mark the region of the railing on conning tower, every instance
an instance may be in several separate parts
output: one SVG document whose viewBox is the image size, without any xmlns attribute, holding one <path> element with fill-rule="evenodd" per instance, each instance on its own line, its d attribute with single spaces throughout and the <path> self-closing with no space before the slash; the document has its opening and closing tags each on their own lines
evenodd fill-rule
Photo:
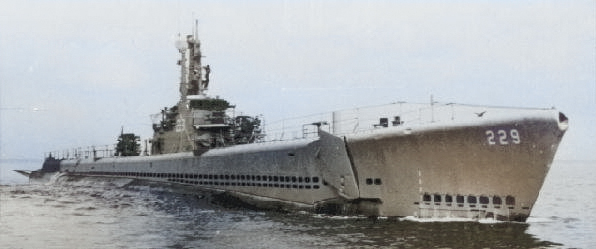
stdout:
<svg viewBox="0 0 596 249">
<path fill-rule="evenodd" d="M 506 107 L 434 102 L 430 103 L 410 103 L 401 101 L 388 104 L 341 110 L 279 120 L 274 122 L 268 122 L 264 130 L 266 135 L 264 142 L 290 140 L 309 138 L 317 138 L 316 125 L 308 125 L 318 122 L 328 122 L 327 126 L 320 126 L 324 130 L 338 136 L 349 134 L 366 133 L 380 129 L 398 126 L 405 126 L 412 127 L 436 124 L 443 124 L 469 122 L 476 122 L 481 119 L 486 120 L 497 119 L 514 115 L 520 116 L 535 111 L 550 109 L 543 108 Z"/>
</svg>

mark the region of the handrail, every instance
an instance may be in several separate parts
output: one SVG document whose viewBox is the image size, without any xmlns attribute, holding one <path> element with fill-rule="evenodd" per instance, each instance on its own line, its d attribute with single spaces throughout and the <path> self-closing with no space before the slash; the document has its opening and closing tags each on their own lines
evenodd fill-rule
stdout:
<svg viewBox="0 0 596 249">
<path fill-rule="evenodd" d="M 388 104 L 356 108 L 283 119 L 272 122 L 268 122 L 262 134 L 263 139 L 256 141 L 260 143 L 317 138 L 318 133 L 306 128 L 318 122 L 327 122 L 324 128 L 327 132 L 338 136 L 350 134 L 368 133 L 373 131 L 391 126 L 415 126 L 431 124 L 463 122 L 480 119 L 489 120 L 513 115 L 519 111 L 518 115 L 530 112 L 551 110 L 555 108 L 535 108 L 491 106 L 451 103 L 410 103 L 401 101 Z M 60 159 L 76 159 L 117 157 L 115 153 L 115 145 L 105 145 L 103 146 L 89 146 L 85 148 L 80 147 L 73 149 L 61 151 L 56 151 L 45 153 L 45 158 L 50 156 Z"/>
<path fill-rule="evenodd" d="M 44 158 L 52 157 L 58 159 L 66 159 L 64 160 L 73 159 L 82 159 L 95 158 L 93 159 L 101 158 L 118 157 L 115 154 L 115 145 L 105 145 L 101 146 L 91 146 L 74 148 L 65 150 L 55 151 L 48 152 L 44 153 Z"/>
</svg>

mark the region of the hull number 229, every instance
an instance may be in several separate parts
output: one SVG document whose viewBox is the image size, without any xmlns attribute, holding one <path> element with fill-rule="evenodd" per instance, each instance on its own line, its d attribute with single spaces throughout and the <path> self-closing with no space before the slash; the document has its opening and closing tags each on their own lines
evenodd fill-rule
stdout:
<svg viewBox="0 0 596 249">
<path fill-rule="evenodd" d="M 519 144 L 521 143 L 521 139 L 519 133 L 517 129 L 499 129 L 497 130 L 486 130 L 485 132 L 487 141 L 489 145 L 495 145 L 499 144 L 500 145 Z"/>
</svg>

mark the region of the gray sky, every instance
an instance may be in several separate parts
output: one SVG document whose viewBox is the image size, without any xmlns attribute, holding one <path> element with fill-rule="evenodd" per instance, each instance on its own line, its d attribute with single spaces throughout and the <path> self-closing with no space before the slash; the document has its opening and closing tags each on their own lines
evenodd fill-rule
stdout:
<svg viewBox="0 0 596 249">
<path fill-rule="evenodd" d="M 161 108 L 174 105 L 178 99 L 179 70 L 176 64 L 178 57 L 174 44 L 178 34 L 192 33 L 193 19 L 198 19 L 205 63 L 212 66 L 211 94 L 226 98 L 246 114 L 264 114 L 267 120 L 398 101 L 427 102 L 432 94 L 437 101 L 490 105 L 558 108 L 570 118 L 570 128 L 559 150 L 557 159 L 596 159 L 596 106 L 595 1 L 243 1 L 4 1 L 0 7 L 0 152 L 1 158 L 41 158 L 46 151 L 115 143 L 121 126 L 146 138 L 152 134 L 150 114 L 158 113 Z"/>
</svg>

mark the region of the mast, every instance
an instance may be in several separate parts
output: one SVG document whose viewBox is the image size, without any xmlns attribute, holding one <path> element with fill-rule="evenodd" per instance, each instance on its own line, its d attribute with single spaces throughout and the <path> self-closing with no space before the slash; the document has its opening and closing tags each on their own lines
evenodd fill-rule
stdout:
<svg viewBox="0 0 596 249">
<path fill-rule="evenodd" d="M 188 95 L 194 95 L 203 94 L 204 90 L 201 86 L 202 73 L 200 43 L 197 37 L 196 30 L 195 34 L 187 36 L 187 40 L 189 52 L 188 57 L 189 64 L 188 68 L 189 78 L 189 88 Z M 195 31 L 197 28 L 198 23 L 195 23 Z"/>
<path fill-rule="evenodd" d="M 200 42 L 198 38 L 198 20 L 195 20 L 195 28 L 192 35 L 187 35 L 184 42 L 181 37 L 180 40 L 175 43 L 181 55 L 181 59 L 177 62 L 181 67 L 180 91 L 181 97 L 181 101 L 184 102 L 187 100 L 187 96 L 192 95 L 204 95 L 208 87 L 210 70 L 209 65 L 203 67 L 201 63 L 202 54 L 200 50 Z"/>
<path fill-rule="evenodd" d="M 178 34 L 178 41 L 176 41 L 175 45 L 179 52 L 181 57 L 180 58 L 177 63 L 180 67 L 180 88 L 179 86 L 180 96 L 181 102 L 182 102 L 186 101 L 186 97 L 188 93 L 188 68 L 187 63 L 188 65 L 187 54 L 187 46 L 180 36 L 180 34 Z"/>
</svg>

